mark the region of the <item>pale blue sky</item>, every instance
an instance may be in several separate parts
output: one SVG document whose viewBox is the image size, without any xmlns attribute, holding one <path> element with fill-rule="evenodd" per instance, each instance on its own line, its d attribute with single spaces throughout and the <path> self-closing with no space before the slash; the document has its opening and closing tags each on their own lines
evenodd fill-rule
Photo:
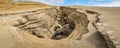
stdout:
<svg viewBox="0 0 120 48">
<path fill-rule="evenodd" d="M 113 1 L 111 0 L 64 0 L 64 3 L 58 4 L 59 5 L 66 5 L 64 6 L 69 5 L 77 5 L 88 6 L 92 6 L 102 4 L 109 3 Z"/>
<path fill-rule="evenodd" d="M 26 0 L 29 1 L 40 2 L 51 5 L 56 6 L 63 6 L 74 5 L 87 6 L 100 6 L 113 7 L 120 7 L 120 0 Z M 18 1 L 23 1 L 21 0 L 15 0 Z"/>
</svg>

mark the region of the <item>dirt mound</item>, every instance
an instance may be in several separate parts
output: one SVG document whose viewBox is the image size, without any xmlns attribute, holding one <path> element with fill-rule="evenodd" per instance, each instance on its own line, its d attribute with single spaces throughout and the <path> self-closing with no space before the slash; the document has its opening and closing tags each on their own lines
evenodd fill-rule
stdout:
<svg viewBox="0 0 120 48">
<path fill-rule="evenodd" d="M 12 3 L 14 1 L 12 0 L 0 0 L 0 4 L 5 3 Z"/>
<path fill-rule="evenodd" d="M 0 5 L 0 10 L 3 11 L 10 11 L 23 10 L 30 10 L 38 8 L 46 8 L 51 6 L 38 2 L 11 2 L 7 3 L 1 2 Z"/>
</svg>

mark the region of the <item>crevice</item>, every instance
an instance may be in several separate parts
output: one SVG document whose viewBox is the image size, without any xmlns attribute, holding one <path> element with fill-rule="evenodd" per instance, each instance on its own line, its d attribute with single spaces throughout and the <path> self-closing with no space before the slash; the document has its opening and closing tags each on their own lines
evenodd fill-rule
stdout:
<svg viewBox="0 0 120 48">
<path fill-rule="evenodd" d="M 27 20 L 28 21 L 23 24 L 16 25 L 15 27 L 17 27 L 25 31 L 29 31 L 27 32 L 38 37 L 39 38 L 43 38 L 45 39 L 46 37 L 50 39 L 57 40 L 66 39 L 66 38 L 74 40 L 80 40 L 82 36 L 83 35 L 88 32 L 88 29 L 87 29 L 89 21 L 87 18 L 87 15 L 84 13 L 78 11 L 76 10 L 80 10 L 76 8 L 64 7 L 59 7 L 58 9 L 54 7 L 55 8 L 45 9 L 45 12 L 38 15 L 44 14 L 43 17 L 44 15 L 48 17 L 44 17 L 38 18 L 36 16 L 40 17 L 37 15 L 33 15 L 21 16 Z M 55 23 L 60 25 L 61 26 L 56 26 Z M 35 12 L 37 11 L 32 11 Z M 52 12 L 47 12 L 50 11 Z M 56 23 L 57 22 L 59 23 Z M 53 28 L 55 29 L 52 29 Z"/>
<path fill-rule="evenodd" d="M 64 7 L 60 7 L 59 10 L 61 12 L 58 12 L 58 16 L 56 17 L 60 20 L 57 20 L 62 27 L 61 29 L 60 26 L 58 30 L 61 30 L 59 31 L 55 31 L 54 35 L 53 35 L 52 39 L 59 40 L 57 39 L 56 39 L 58 35 L 59 39 L 66 38 L 72 39 L 75 40 L 80 40 L 82 35 L 88 32 L 87 26 L 88 26 L 89 21 L 87 19 L 87 15 L 84 13 L 76 11 L 79 9 L 75 8 Z M 56 28 L 55 27 L 55 29 L 56 29 Z M 61 36 L 61 37 L 60 38 L 60 36 Z"/>
<path fill-rule="evenodd" d="M 71 34 L 75 27 L 75 22 L 68 17 L 72 12 L 76 10 L 76 9 L 69 10 L 72 8 L 62 7 L 60 7 L 57 14 L 59 15 L 56 17 L 60 19 L 58 20 L 57 18 L 57 20 L 62 27 L 61 29 L 59 26 L 55 26 L 54 29 L 55 32 L 53 36 L 52 35 L 52 39 L 57 40 L 62 39 L 67 37 Z M 71 12 L 68 14 L 67 15 L 68 12 L 67 11 Z"/>
</svg>

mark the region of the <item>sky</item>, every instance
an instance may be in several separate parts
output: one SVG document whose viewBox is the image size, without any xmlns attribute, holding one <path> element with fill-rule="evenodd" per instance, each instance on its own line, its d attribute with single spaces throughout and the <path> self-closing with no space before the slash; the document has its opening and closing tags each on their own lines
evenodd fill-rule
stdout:
<svg viewBox="0 0 120 48">
<path fill-rule="evenodd" d="M 29 1 L 40 2 L 51 5 L 56 6 L 67 6 L 70 5 L 68 6 L 73 5 L 86 6 L 100 6 L 113 7 L 120 7 L 120 0 L 26 0 Z M 17 0 L 17 1 L 18 1 L 19 0 Z"/>
</svg>

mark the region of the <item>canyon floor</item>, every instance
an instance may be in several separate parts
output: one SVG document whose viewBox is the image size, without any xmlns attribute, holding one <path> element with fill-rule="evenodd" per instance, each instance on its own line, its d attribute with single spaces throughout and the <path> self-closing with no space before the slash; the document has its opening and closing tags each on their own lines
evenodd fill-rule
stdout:
<svg viewBox="0 0 120 48">
<path fill-rule="evenodd" d="M 119 26 L 120 20 L 120 7 L 101 7 L 75 6 L 54 6 L 46 5 L 41 3 L 33 2 L 18 2 L 14 3 L 10 3 L 8 4 L 0 3 L 0 48 L 120 48 L 120 24 Z"/>
</svg>

